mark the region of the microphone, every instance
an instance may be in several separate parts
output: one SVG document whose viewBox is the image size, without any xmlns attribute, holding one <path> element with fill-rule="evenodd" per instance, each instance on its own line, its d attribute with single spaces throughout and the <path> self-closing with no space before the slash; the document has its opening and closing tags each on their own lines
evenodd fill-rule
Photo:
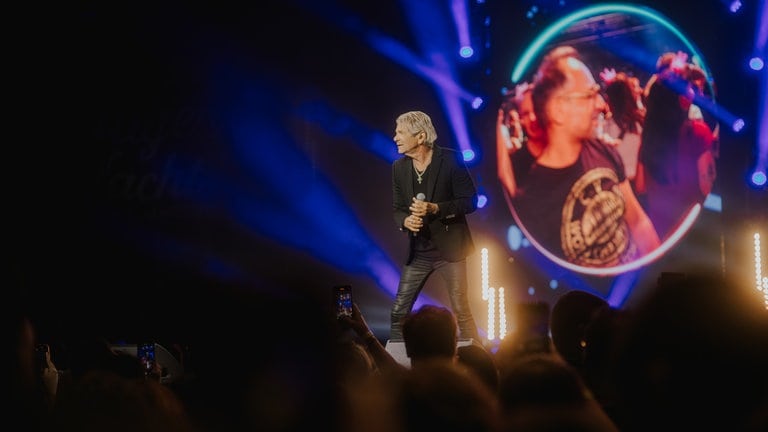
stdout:
<svg viewBox="0 0 768 432">
<path fill-rule="evenodd" d="M 420 192 L 416 195 L 416 199 L 419 201 L 424 201 L 426 198 L 425 194 L 421 192 Z M 418 232 L 412 231 L 411 232 L 414 237 L 418 236 Z"/>
</svg>

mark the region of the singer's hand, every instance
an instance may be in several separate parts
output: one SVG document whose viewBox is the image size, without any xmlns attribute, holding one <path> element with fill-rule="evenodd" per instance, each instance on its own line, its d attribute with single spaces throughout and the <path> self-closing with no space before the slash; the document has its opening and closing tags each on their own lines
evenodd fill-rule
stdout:
<svg viewBox="0 0 768 432">
<path fill-rule="evenodd" d="M 411 214 L 420 218 L 423 217 L 427 214 L 429 207 L 429 203 L 425 201 L 416 198 L 412 198 L 412 203 L 409 208 Z"/>
<path fill-rule="evenodd" d="M 423 218 L 413 215 L 406 217 L 404 222 L 404 226 L 408 229 L 413 232 L 418 232 L 423 225 Z"/>
</svg>

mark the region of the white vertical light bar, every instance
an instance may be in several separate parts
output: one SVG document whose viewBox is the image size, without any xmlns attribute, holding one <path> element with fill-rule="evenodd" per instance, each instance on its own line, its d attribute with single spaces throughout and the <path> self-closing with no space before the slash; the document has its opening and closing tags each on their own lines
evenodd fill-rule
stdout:
<svg viewBox="0 0 768 432">
<path fill-rule="evenodd" d="M 487 340 L 490 342 L 496 339 L 495 330 L 495 316 L 494 312 L 495 306 L 495 289 L 492 287 L 488 287 L 488 299 L 487 320 L 488 324 L 487 335 Z"/>
<path fill-rule="evenodd" d="M 764 302 L 767 310 L 768 308 L 768 277 L 764 277 L 762 283 L 763 281 L 763 286 Z"/>
<path fill-rule="evenodd" d="M 488 248 L 481 248 L 481 276 L 482 298 L 483 300 L 487 301 L 488 299 L 489 274 L 488 267 Z"/>
<path fill-rule="evenodd" d="M 760 171 L 764 173 L 768 173 L 768 94 L 766 94 L 768 89 L 768 67 L 764 66 L 759 73 L 758 95 L 762 94 L 764 96 L 759 97 L 757 112 L 757 119 L 758 131 L 757 129 L 756 155 L 755 172 Z M 761 53 L 766 53 L 768 46 L 768 1 L 762 0 L 758 6 L 759 11 L 755 16 L 756 20 L 755 35 L 754 52 Z M 768 60 L 763 57 L 763 61 Z"/>
<path fill-rule="evenodd" d="M 498 315 L 499 339 L 503 339 L 506 335 L 506 324 L 505 297 L 505 291 L 503 287 L 499 287 L 498 294 L 498 308 L 499 312 Z"/>
<path fill-rule="evenodd" d="M 763 286 L 762 279 L 763 281 L 762 270 L 761 247 L 760 232 L 756 232 L 753 234 L 754 256 L 754 266 L 756 286 L 756 290 L 763 291 Z"/>
<path fill-rule="evenodd" d="M 763 271 L 761 236 L 759 232 L 753 233 L 754 257 L 754 272 L 756 288 L 759 291 L 763 292 L 763 299 L 766 309 L 768 309 L 768 277 L 764 276 Z"/>
</svg>

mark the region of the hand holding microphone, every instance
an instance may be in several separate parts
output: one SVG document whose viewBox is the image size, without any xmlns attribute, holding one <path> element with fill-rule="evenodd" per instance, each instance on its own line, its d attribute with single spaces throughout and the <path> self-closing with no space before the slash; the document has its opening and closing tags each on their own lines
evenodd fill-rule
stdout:
<svg viewBox="0 0 768 432">
<path fill-rule="evenodd" d="M 411 231 L 414 236 L 416 235 L 423 225 L 423 218 L 427 213 L 427 203 L 424 201 L 426 197 L 424 193 L 419 192 L 409 208 L 412 214 L 405 219 L 405 227 Z"/>
</svg>

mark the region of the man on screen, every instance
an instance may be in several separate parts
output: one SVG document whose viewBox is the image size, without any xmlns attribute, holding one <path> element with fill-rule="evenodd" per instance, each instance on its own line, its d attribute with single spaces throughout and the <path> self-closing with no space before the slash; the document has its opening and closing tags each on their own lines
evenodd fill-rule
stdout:
<svg viewBox="0 0 768 432">
<path fill-rule="evenodd" d="M 513 207 L 524 229 L 532 240 L 551 253 L 574 264 L 587 267 L 609 267 L 628 263 L 654 250 L 661 243 L 652 223 L 639 203 L 626 177 L 621 158 L 615 149 L 597 140 L 595 134 L 600 114 L 606 110 L 606 104 L 591 72 L 579 58 L 578 52 L 570 46 L 562 46 L 554 49 L 545 57 L 536 73 L 532 97 L 537 120 L 546 132 L 547 144 L 529 171 L 525 186 L 513 200 Z"/>
</svg>

